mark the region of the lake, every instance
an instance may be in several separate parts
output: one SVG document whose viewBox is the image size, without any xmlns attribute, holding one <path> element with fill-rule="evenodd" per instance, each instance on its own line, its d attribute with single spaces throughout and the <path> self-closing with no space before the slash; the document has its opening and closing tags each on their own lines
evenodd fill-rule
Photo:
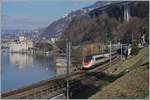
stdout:
<svg viewBox="0 0 150 100">
<path fill-rule="evenodd" d="M 65 74 L 62 72 L 60 72 L 59 68 L 56 67 L 53 61 L 53 58 L 49 56 L 43 55 L 31 55 L 27 54 L 11 53 L 3 52 L 5 53 L 1 53 L 1 91 L 4 92 L 12 90 L 19 88 L 23 86 L 29 85 L 33 83 L 35 83 L 39 81 L 48 79 L 56 76 L 61 74 Z"/>
</svg>

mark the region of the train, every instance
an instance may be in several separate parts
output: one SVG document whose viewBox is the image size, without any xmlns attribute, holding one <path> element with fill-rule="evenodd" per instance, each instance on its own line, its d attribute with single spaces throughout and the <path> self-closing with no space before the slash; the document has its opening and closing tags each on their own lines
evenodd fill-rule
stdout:
<svg viewBox="0 0 150 100">
<path fill-rule="evenodd" d="M 108 53 L 104 54 L 94 55 L 90 55 L 92 54 L 87 55 L 83 58 L 82 65 L 83 70 L 90 69 L 91 69 L 97 66 L 98 65 L 99 65 L 109 60 L 110 58 L 110 54 Z M 111 53 L 112 58 L 118 53 L 116 52 L 112 52 L 114 53 Z"/>
</svg>

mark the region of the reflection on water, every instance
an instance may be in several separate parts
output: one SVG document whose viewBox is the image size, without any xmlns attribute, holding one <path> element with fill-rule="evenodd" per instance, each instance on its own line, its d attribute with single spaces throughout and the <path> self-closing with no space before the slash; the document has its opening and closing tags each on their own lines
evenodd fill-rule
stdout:
<svg viewBox="0 0 150 100">
<path fill-rule="evenodd" d="M 34 55 L 22 54 L 12 53 L 14 54 L 6 53 L 2 53 L 1 56 L 1 66 L 2 78 L 1 76 L 2 81 L 1 86 L 2 92 L 4 92 L 21 87 L 25 85 L 29 85 L 30 84 L 35 83 L 42 80 L 48 79 L 57 75 L 59 75 L 61 74 L 58 74 L 57 69 L 54 64 L 52 58 L 53 57 L 42 55 Z"/>
<path fill-rule="evenodd" d="M 10 53 L 10 63 L 13 64 L 19 65 L 20 70 L 21 69 L 26 69 L 24 68 L 29 67 L 27 66 L 33 62 L 33 57 L 30 55 L 24 54 L 20 54 L 16 53 L 18 54 Z"/>
<path fill-rule="evenodd" d="M 66 67 L 57 67 L 56 70 L 56 75 L 59 75 L 66 74 Z"/>
</svg>

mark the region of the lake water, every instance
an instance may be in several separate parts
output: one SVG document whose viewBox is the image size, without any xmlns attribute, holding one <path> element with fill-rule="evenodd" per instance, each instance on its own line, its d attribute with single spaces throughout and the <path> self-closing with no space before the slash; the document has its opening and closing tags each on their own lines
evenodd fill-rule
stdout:
<svg viewBox="0 0 150 100">
<path fill-rule="evenodd" d="M 5 52 L 1 54 L 1 91 L 4 92 L 16 89 L 20 87 L 25 86 L 30 84 L 35 83 L 42 80 L 48 79 L 55 76 L 59 75 L 61 74 L 57 72 L 59 72 L 58 69 L 53 62 L 52 57 L 44 55 L 31 55 L 25 54 L 11 53 L 7 53 Z"/>
</svg>

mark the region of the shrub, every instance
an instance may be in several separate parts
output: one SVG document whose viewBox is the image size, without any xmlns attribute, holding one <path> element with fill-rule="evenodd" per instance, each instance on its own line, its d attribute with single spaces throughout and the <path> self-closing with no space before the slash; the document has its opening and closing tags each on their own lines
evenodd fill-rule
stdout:
<svg viewBox="0 0 150 100">
<path fill-rule="evenodd" d="M 139 49 L 136 43 L 134 43 L 132 44 L 131 55 L 137 55 L 139 51 Z"/>
</svg>

